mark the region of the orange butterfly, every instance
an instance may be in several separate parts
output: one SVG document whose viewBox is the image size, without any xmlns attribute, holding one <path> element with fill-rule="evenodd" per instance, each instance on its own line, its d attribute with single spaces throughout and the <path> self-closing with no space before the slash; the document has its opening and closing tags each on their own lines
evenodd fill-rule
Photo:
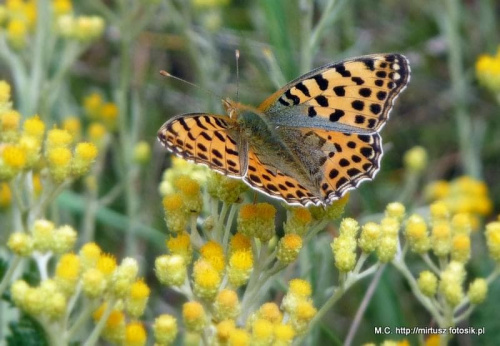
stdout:
<svg viewBox="0 0 500 346">
<path fill-rule="evenodd" d="M 256 108 L 224 100 L 228 116 L 205 113 L 194 113 L 179 115 L 167 121 L 158 131 L 158 139 L 173 153 L 185 159 L 206 165 L 216 171 L 229 176 L 241 179 L 253 188 L 293 205 L 327 205 L 340 198 L 348 191 L 355 188 L 364 180 L 371 180 L 379 170 L 383 150 L 379 132 L 386 122 L 394 101 L 409 82 L 410 72 L 408 60 L 402 54 L 375 54 L 355 58 L 327 65 L 314 70 L 289 83 L 272 95 Z"/>
</svg>

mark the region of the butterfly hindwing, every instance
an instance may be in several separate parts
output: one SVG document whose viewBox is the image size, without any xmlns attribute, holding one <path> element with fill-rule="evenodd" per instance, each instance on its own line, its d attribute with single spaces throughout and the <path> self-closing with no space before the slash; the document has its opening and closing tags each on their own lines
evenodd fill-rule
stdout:
<svg viewBox="0 0 500 346">
<path fill-rule="evenodd" d="M 235 132 L 231 132 L 231 124 L 233 121 L 229 117 L 202 113 L 194 113 L 192 114 L 186 114 L 175 117 L 165 123 L 158 132 L 158 138 L 162 144 L 175 154 L 187 160 L 206 165 L 212 169 L 226 175 L 237 177 L 241 177 L 242 173 L 245 168 L 244 156 L 240 155 L 239 145 L 240 147 L 239 139 Z"/>
<path fill-rule="evenodd" d="M 311 127 L 316 127 L 353 132 L 367 133 L 379 131 L 386 121 L 395 99 L 408 83 L 410 74 L 408 62 L 404 56 L 399 54 L 376 54 L 356 58 L 325 66 L 315 70 L 291 82 L 268 98 L 259 106 L 259 110 L 268 115 L 271 121 L 277 125 L 296 127 L 304 127 L 309 123 Z"/>
<path fill-rule="evenodd" d="M 285 174 L 278 168 L 262 162 L 255 150 L 249 148 L 248 155 L 248 164 L 247 173 L 243 179 L 248 184 L 252 187 L 274 198 L 282 199 L 289 204 L 296 205 L 320 204 L 321 200 L 294 178 Z"/>
</svg>

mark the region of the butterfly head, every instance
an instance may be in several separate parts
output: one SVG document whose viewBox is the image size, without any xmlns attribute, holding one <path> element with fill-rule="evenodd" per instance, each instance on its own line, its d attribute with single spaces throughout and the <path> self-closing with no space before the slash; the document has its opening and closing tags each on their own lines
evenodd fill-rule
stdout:
<svg viewBox="0 0 500 346">
<path fill-rule="evenodd" d="M 225 110 L 231 119 L 237 119 L 239 112 L 240 105 L 239 103 L 234 101 L 229 98 L 224 98 L 226 99 L 222 99 L 222 103 Z"/>
</svg>

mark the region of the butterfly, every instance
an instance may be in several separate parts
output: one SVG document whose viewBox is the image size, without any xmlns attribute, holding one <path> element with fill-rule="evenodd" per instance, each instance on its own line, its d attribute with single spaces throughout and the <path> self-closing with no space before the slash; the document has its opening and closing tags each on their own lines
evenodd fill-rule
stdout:
<svg viewBox="0 0 500 346">
<path fill-rule="evenodd" d="M 373 54 L 354 58 L 320 67 L 292 81 L 274 93 L 256 108 L 240 104 L 227 99 L 223 100 L 228 116 L 205 113 L 192 113 L 175 116 L 166 122 L 158 131 L 158 139 L 168 150 L 183 158 L 208 167 L 225 175 L 241 179 L 251 187 L 272 197 L 280 199 L 291 205 L 327 205 L 340 198 L 348 191 L 357 187 L 362 181 L 372 180 L 378 171 L 383 153 L 380 132 L 387 120 L 395 100 L 408 84 L 410 77 L 409 61 L 402 54 Z"/>
</svg>

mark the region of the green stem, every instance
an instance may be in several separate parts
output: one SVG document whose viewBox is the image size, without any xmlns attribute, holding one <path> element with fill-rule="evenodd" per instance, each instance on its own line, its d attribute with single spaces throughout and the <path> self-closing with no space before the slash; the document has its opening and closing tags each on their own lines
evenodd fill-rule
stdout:
<svg viewBox="0 0 500 346">
<path fill-rule="evenodd" d="M 448 67 L 450 75 L 453 99 L 455 119 L 457 124 L 462 165 L 466 174 L 478 178 L 481 176 L 481 167 L 479 149 L 474 146 L 475 141 L 474 137 L 473 124 L 466 106 L 466 101 L 468 98 L 467 88 L 462 58 L 463 58 L 461 43 L 462 38 L 459 32 L 460 28 L 460 14 L 464 11 L 460 7 L 460 0 L 444 0 L 445 6 L 444 32 L 447 38 L 449 55 L 448 62 Z M 438 21 L 442 21 L 442 16 L 438 16 Z"/>
<path fill-rule="evenodd" d="M 103 329 L 104 328 L 107 321 L 113 310 L 114 306 L 114 300 L 110 300 L 112 301 L 107 302 L 107 306 L 99 321 L 95 326 L 91 333 L 83 345 L 86 346 L 92 346 L 96 344 Z"/>
<path fill-rule="evenodd" d="M 8 286 L 15 271 L 18 266 L 22 263 L 23 257 L 18 256 L 14 256 L 12 262 L 8 268 L 7 272 L 4 275 L 1 282 L 0 283 L 0 297 L 2 296 L 5 290 Z"/>
<path fill-rule="evenodd" d="M 51 17 L 51 3 L 47 0 L 39 0 L 37 3 L 37 22 L 35 32 L 35 37 L 33 57 L 31 69 L 30 87 L 29 92 L 30 97 L 27 105 L 23 105 L 23 113 L 27 115 L 33 114 L 37 111 L 40 98 L 40 92 L 42 88 L 42 83 L 44 80 L 45 71 L 47 70 L 44 61 L 44 50 L 47 38 L 46 36 L 50 31 L 50 26 L 52 22 Z M 42 119 L 46 119 L 47 114 L 41 114 Z"/>
</svg>

